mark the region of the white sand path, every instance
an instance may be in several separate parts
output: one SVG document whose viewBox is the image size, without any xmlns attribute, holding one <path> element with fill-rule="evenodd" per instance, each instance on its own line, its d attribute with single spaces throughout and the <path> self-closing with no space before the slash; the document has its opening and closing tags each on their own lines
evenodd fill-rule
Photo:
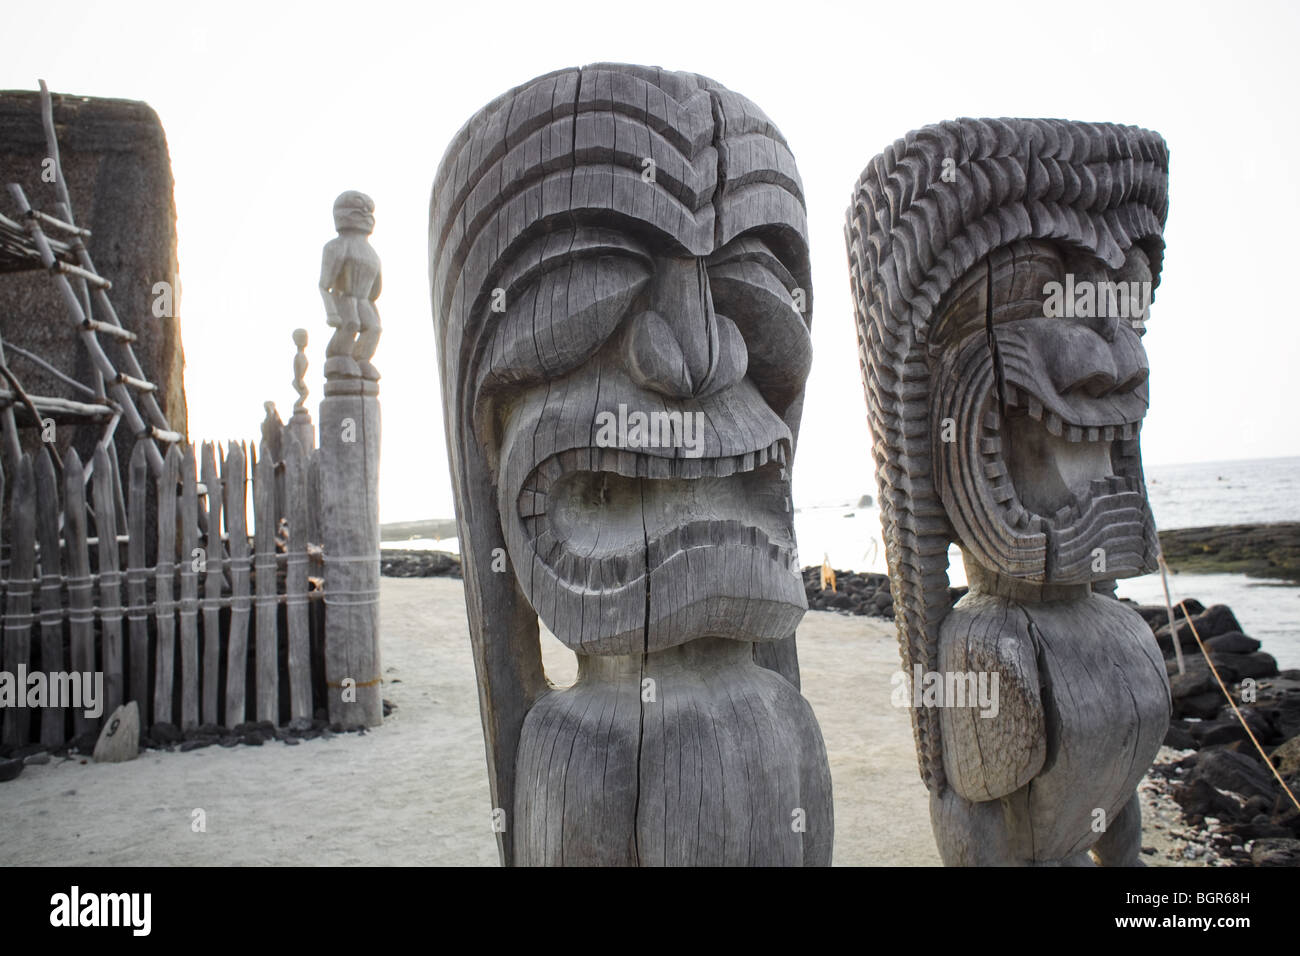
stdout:
<svg viewBox="0 0 1300 956">
<path fill-rule="evenodd" d="M 497 860 L 474 674 L 460 581 L 448 579 L 384 579 L 382 585 L 384 696 L 398 707 L 382 727 L 363 735 L 345 734 L 289 746 L 275 740 L 261 747 L 208 747 L 186 753 L 149 751 L 129 763 L 97 765 L 70 758 L 27 768 L 17 780 L 0 785 L 0 864 L 271 865 L 495 865 Z M 803 690 L 821 724 L 830 762 L 835 802 L 835 863 L 843 865 L 937 865 L 939 860 L 930 829 L 927 796 L 918 774 L 907 710 L 889 706 L 890 677 L 900 666 L 892 622 L 810 611 L 799 630 Z M 543 654 L 548 673 L 557 684 L 570 684 L 576 671 L 574 656 L 547 634 Z M 206 814 L 206 833 L 191 829 L 196 808 Z"/>
</svg>

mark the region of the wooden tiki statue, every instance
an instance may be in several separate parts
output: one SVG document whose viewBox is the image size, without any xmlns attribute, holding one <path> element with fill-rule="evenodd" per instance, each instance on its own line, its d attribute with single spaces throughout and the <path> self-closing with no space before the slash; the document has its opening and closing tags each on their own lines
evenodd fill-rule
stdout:
<svg viewBox="0 0 1300 956">
<path fill-rule="evenodd" d="M 1159 278 L 1167 204 L 1167 147 L 1159 135 L 1135 127 L 1052 120 L 959 120 L 912 131 L 870 162 L 857 184 L 847 234 L 857 326 L 897 625 L 908 686 L 927 691 L 911 701 L 917 747 L 939 849 L 946 865 L 1137 865 L 1142 835 L 1136 788 L 1161 744 L 1171 711 L 1162 655 L 1143 620 L 1112 597 L 1115 579 L 1153 571 L 1158 544 L 1145 490 L 1138 439 L 1148 400 L 1148 367 L 1141 339 L 1146 305 Z M 949 544 L 960 544 L 971 590 L 951 607 L 947 576 Z M 954 688 L 993 688 L 992 706 L 970 706 Z"/>
<path fill-rule="evenodd" d="M 430 212 L 430 278 L 466 593 L 500 851 L 506 864 L 827 864 L 831 856 L 832 817 L 829 772 L 819 726 L 799 690 L 793 631 L 807 607 L 795 552 L 789 475 L 810 355 L 810 278 L 802 188 L 790 150 L 757 106 L 704 77 L 629 65 L 600 64 L 548 74 L 509 91 L 476 114 L 454 138 L 435 177 Z M 538 618 L 578 656 L 579 680 L 564 691 L 550 687 L 540 662 Z"/>
</svg>

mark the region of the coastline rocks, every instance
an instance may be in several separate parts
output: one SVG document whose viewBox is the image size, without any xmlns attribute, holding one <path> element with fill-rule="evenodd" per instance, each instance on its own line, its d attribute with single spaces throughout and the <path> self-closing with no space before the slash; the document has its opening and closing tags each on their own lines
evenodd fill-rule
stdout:
<svg viewBox="0 0 1300 956">
<path fill-rule="evenodd" d="M 892 619 L 894 615 L 889 576 L 884 574 L 833 569 L 836 586 L 835 590 L 821 588 L 821 566 L 813 566 L 802 569 L 805 592 L 809 610 L 840 611 L 855 615 Z M 955 603 L 968 590 L 964 587 L 949 589 L 951 600 Z"/>
<path fill-rule="evenodd" d="M 1260 650 L 1262 644 L 1257 640 L 1245 636 L 1239 630 L 1224 633 L 1205 641 L 1207 649 L 1212 652 L 1238 654 L 1249 654 Z"/>
<path fill-rule="evenodd" d="M 1254 796 L 1270 798 L 1279 792 L 1276 782 L 1269 772 L 1261 768 L 1258 761 L 1240 753 L 1220 749 L 1206 751 L 1198 755 L 1194 768 L 1188 778 L 1190 783 L 1201 780 L 1218 789 L 1230 791 L 1247 797 Z"/>
<path fill-rule="evenodd" d="M 1188 609 L 1192 614 L 1190 622 L 1183 617 L 1181 608 L 1175 606 L 1174 610 L 1178 637 L 1182 648 L 1186 652 L 1188 648 L 1195 649 L 1196 645 L 1193 628 L 1203 641 L 1232 632 L 1241 633 L 1241 627 L 1231 610 L 1225 605 L 1213 605 L 1198 613 L 1189 606 Z M 1163 619 L 1164 623 L 1155 628 L 1155 635 L 1162 650 L 1166 653 L 1172 653 L 1173 647 L 1166 613 Z"/>
<path fill-rule="evenodd" d="M 802 572 L 807 602 L 810 610 L 836 610 L 862 616 L 893 617 L 893 608 L 889 577 L 882 574 L 835 570 L 836 590 L 821 589 L 821 567 L 805 567 Z"/>
<path fill-rule="evenodd" d="M 459 555 L 438 551 L 421 551 L 385 549 L 381 553 L 381 575 L 392 577 L 445 577 L 462 578 L 461 564 Z"/>
<path fill-rule="evenodd" d="M 183 736 L 179 728 L 174 724 L 167 722 L 159 722 L 152 724 L 148 732 L 149 737 L 163 745 L 179 743 L 183 740 Z"/>
<path fill-rule="evenodd" d="M 1204 658 L 1180 609 L 1174 609 L 1186 671 L 1179 675 L 1165 607 L 1129 604 L 1147 621 L 1164 655 L 1170 680 L 1173 714 L 1164 744 L 1183 753 L 1153 766 L 1150 774 L 1180 807 L 1186 828 L 1219 854 L 1222 865 L 1300 866 L 1300 815 L 1251 740 L 1252 735 L 1294 792 L 1300 791 L 1300 670 L 1279 671 L 1275 658 L 1261 649 L 1261 643 L 1245 634 L 1231 609 L 1223 605 L 1202 606 L 1197 602 L 1185 602 L 1211 661 L 1237 706 L 1234 712 Z"/>
<path fill-rule="evenodd" d="M 1252 862 L 1257 866 L 1300 866 L 1300 840 L 1283 838 L 1267 838 L 1256 841 L 1251 853 Z"/>
<path fill-rule="evenodd" d="M 1258 577 L 1281 579 L 1300 583 L 1300 522 L 1271 522 L 1266 523 L 1167 530 L 1159 531 L 1160 547 L 1173 570 L 1197 573 L 1238 573 Z"/>
<path fill-rule="evenodd" d="M 1296 736 L 1274 749 L 1270 756 L 1274 765 L 1284 777 L 1294 773 L 1300 772 L 1300 736 Z"/>
<path fill-rule="evenodd" d="M 1194 779 L 1184 786 L 1174 791 L 1173 798 L 1183 809 L 1184 813 L 1189 816 L 1196 815 L 1220 818 L 1235 816 L 1241 812 L 1241 804 L 1230 795 L 1202 779 Z"/>
</svg>

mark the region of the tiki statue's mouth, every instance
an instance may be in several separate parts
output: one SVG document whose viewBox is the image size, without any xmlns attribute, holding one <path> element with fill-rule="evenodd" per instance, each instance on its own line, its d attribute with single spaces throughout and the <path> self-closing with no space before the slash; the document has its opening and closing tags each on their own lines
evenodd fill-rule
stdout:
<svg viewBox="0 0 1300 956">
<path fill-rule="evenodd" d="M 632 450 L 609 448 L 571 449 L 545 459 L 532 473 L 518 497 L 519 512 L 530 544 L 545 565 L 567 584 L 615 589 L 653 571 L 675 553 L 696 548 L 738 546 L 760 553 L 772 562 L 787 568 L 795 561 L 788 467 L 790 452 L 788 440 L 783 439 L 745 454 L 720 457 L 670 458 Z"/>
<path fill-rule="evenodd" d="M 1094 500 L 1125 493 L 1142 494 L 1141 470 L 1137 455 L 1138 424 L 1120 422 L 1108 425 L 1078 425 L 1047 409 L 1039 398 L 1013 386 L 1006 388 L 1001 450 L 1016 497 L 1008 502 L 1012 525 L 1027 527 L 1027 517 L 1040 516 L 1055 524 L 1065 525 L 1077 520 Z"/>
</svg>

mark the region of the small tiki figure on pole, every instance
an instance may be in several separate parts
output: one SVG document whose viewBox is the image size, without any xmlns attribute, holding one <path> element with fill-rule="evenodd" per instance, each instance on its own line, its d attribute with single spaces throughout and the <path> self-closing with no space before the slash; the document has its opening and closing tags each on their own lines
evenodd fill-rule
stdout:
<svg viewBox="0 0 1300 956">
<path fill-rule="evenodd" d="M 294 329 L 292 334 L 293 340 L 297 350 L 293 362 L 294 378 L 293 387 L 298 396 L 295 402 L 293 410 L 294 415 L 306 410 L 306 401 L 309 391 L 305 381 L 305 377 L 308 366 L 308 361 L 305 351 L 308 341 L 308 334 L 306 329 Z"/>
<path fill-rule="evenodd" d="M 308 333 L 306 329 L 299 328 L 294 330 L 292 334 L 296 350 L 293 362 L 294 377 L 293 387 L 298 396 L 295 402 L 291 418 L 288 425 L 289 432 L 296 437 L 302 449 L 311 449 L 315 447 L 315 433 L 311 415 L 306 406 L 306 402 L 309 390 L 305 382 L 308 360 L 305 349 L 308 343 Z"/>
<path fill-rule="evenodd" d="M 328 324 L 336 330 L 326 347 L 325 378 L 362 378 L 376 382 L 380 376 L 370 360 L 376 350 L 381 330 L 375 302 L 381 291 L 381 269 L 379 257 L 367 240 L 374 227 L 374 204 L 370 197 L 358 191 L 346 191 L 337 198 L 333 207 L 335 226 L 340 235 L 327 243 L 323 250 L 320 289 L 325 306 Z"/>
</svg>

